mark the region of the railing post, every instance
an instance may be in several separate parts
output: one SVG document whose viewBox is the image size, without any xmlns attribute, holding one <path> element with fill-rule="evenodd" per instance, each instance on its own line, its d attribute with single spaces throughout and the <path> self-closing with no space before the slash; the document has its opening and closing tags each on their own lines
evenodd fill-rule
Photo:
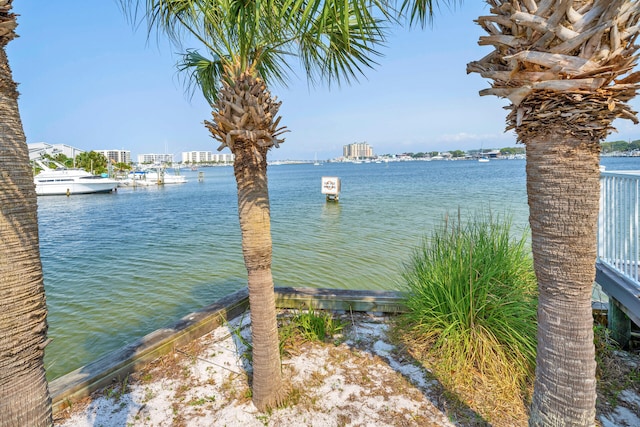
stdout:
<svg viewBox="0 0 640 427">
<path fill-rule="evenodd" d="M 632 323 L 640 325 L 640 171 L 603 171 L 601 175 L 601 190 L 598 238 L 598 254 L 596 268 L 596 281 L 607 295 L 609 299 L 607 324 L 613 338 L 624 348 L 630 346 Z"/>
<path fill-rule="evenodd" d="M 609 298 L 608 321 L 608 328 L 611 332 L 612 338 L 624 349 L 628 347 L 631 336 L 631 323 L 630 319 L 619 306 L 619 302 L 613 298 Z"/>
</svg>

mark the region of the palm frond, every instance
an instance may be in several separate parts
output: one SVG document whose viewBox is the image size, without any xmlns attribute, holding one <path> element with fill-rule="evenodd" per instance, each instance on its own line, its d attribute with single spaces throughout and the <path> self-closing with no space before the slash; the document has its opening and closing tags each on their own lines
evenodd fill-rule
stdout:
<svg viewBox="0 0 640 427">
<path fill-rule="evenodd" d="M 382 55 L 378 49 L 385 41 L 387 30 L 386 25 L 393 20 L 391 0 L 145 0 L 147 25 L 167 34 L 175 44 L 194 40 L 202 44 L 201 54 L 195 49 L 188 49 L 179 64 L 179 71 L 187 71 L 189 87 L 202 83 L 205 96 L 210 102 L 216 99 L 221 80 L 231 69 L 235 73 L 253 70 L 269 85 L 274 82 L 286 85 L 292 73 L 294 60 L 300 60 L 310 83 L 355 82 L 366 70 L 377 65 L 375 58 Z M 134 14 L 138 11 L 131 6 L 141 4 L 143 0 L 118 0 Z M 205 55 L 214 59 L 205 61 Z M 216 86 L 212 79 L 219 79 Z"/>
<path fill-rule="evenodd" d="M 146 18 L 147 25 L 147 29 L 149 36 L 155 30 L 166 35 L 174 44 L 179 45 L 184 36 L 184 32 L 198 33 L 197 26 L 200 14 L 196 5 L 197 1 L 189 0 L 145 0 L 146 7 L 144 11 L 141 10 L 141 6 L 142 0 L 119 0 L 120 5 L 130 21 L 136 26 L 141 24 Z"/>
<path fill-rule="evenodd" d="M 345 10 L 333 3 L 329 4 L 325 3 L 325 8 L 310 25 L 309 29 L 303 32 L 299 41 L 299 55 L 307 75 L 312 82 L 326 81 L 330 84 L 335 80 L 339 85 L 342 81 L 349 82 L 358 79 L 358 75 L 364 75 L 364 67 L 371 68 L 378 64 L 372 59 L 382 55 L 375 47 L 384 45 L 385 33 L 384 21 L 374 18 L 366 8 Z M 346 28 L 344 24 L 345 15 L 348 19 Z"/>
<path fill-rule="evenodd" d="M 399 10 L 399 16 L 406 16 L 411 26 L 418 23 L 424 28 L 427 23 L 432 24 L 434 12 L 434 8 L 439 6 L 437 1 L 431 0 L 403 0 Z M 458 3 L 462 4 L 462 0 L 442 0 L 441 2 L 448 6 L 454 5 Z"/>
<path fill-rule="evenodd" d="M 265 46 L 260 51 L 255 53 L 254 58 L 256 65 L 256 69 L 265 82 L 277 82 L 286 87 L 289 80 L 290 80 L 289 75 L 295 72 L 294 71 L 290 64 L 289 58 L 290 58 L 294 55 L 290 52 L 276 47 Z"/>
<path fill-rule="evenodd" d="M 212 104 L 218 100 L 218 94 L 223 74 L 223 63 L 217 55 L 212 59 L 205 57 L 196 50 L 189 50 L 182 56 L 182 60 L 178 65 L 179 71 L 186 71 L 188 76 L 188 80 L 187 84 L 193 93 L 198 86 L 201 89 L 204 96 L 207 101 Z"/>
</svg>

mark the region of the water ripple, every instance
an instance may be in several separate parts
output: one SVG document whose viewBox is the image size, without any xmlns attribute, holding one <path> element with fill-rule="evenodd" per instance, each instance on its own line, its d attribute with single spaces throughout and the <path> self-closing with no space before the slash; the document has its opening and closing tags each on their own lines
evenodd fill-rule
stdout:
<svg viewBox="0 0 640 427">
<path fill-rule="evenodd" d="M 177 186 L 119 189 L 116 194 L 38 198 L 40 241 L 48 304 L 51 344 L 47 347 L 45 360 L 50 378 L 57 377 L 206 305 L 246 285 L 246 271 L 243 263 L 237 213 L 237 197 L 232 168 L 204 168 L 205 182 L 198 182 L 195 173 L 188 172 L 189 183 Z M 360 289 L 398 289 L 401 267 L 424 236 L 447 214 L 468 216 L 481 208 L 512 212 L 515 227 L 526 227 L 528 211 L 526 199 L 524 161 L 493 161 L 487 164 L 472 162 L 424 162 L 356 165 L 351 164 L 299 165 L 270 167 L 269 174 L 273 246 L 273 273 L 276 286 L 306 286 Z M 321 176 L 339 176 L 343 182 L 340 203 L 327 203 L 320 193 Z"/>
</svg>

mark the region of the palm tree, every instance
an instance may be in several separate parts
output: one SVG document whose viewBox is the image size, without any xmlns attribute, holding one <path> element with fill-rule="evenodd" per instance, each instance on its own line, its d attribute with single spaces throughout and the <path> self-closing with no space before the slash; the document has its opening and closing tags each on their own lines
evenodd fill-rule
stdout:
<svg viewBox="0 0 640 427">
<path fill-rule="evenodd" d="M 384 41 L 384 30 L 372 11 L 384 18 L 384 5 L 377 0 L 290 0 L 243 1 L 229 0 L 146 0 L 146 15 L 150 30 L 156 28 L 167 33 L 173 41 L 180 42 L 184 33 L 200 43 L 205 52 L 201 54 L 196 50 L 185 50 L 180 69 L 189 72 L 190 83 L 200 88 L 212 107 L 212 120 L 204 123 L 213 138 L 220 143 L 218 150 L 228 148 L 234 155 L 234 171 L 237 183 L 239 220 L 241 228 L 243 256 L 248 275 L 249 298 L 251 310 L 253 375 L 252 382 L 252 399 L 258 409 L 263 410 L 277 405 L 287 393 L 282 377 L 273 280 L 271 271 L 272 253 L 269 198 L 267 180 L 267 152 L 282 143 L 286 127 L 280 126 L 279 101 L 267 90 L 270 83 L 285 84 L 292 67 L 288 59 L 298 59 L 311 82 L 352 82 L 365 69 L 374 66 L 375 45 Z M 122 0 L 124 10 L 135 11 L 138 1 Z"/>
<path fill-rule="evenodd" d="M 468 64 L 468 72 L 476 72 L 492 81 L 492 88 L 481 91 L 481 95 L 494 95 L 510 99 L 507 128 L 515 130 L 518 141 L 526 146 L 527 162 L 527 187 L 534 262 L 539 292 L 537 367 L 529 425 L 587 426 L 595 423 L 596 380 L 591 297 L 595 272 L 597 221 L 599 206 L 599 162 L 600 142 L 613 130 L 612 123 L 615 118 L 627 118 L 637 123 L 636 114 L 626 103 L 636 95 L 640 74 L 631 72 L 636 63 L 640 2 L 627 0 L 487 0 L 491 12 L 475 21 L 489 34 L 480 38 L 479 44 L 496 48 L 481 60 Z"/>
<path fill-rule="evenodd" d="M 43 361 L 47 327 L 45 297 L 39 249 L 37 214 L 37 203 L 32 171 L 29 162 L 28 150 L 18 107 L 18 92 L 9 65 L 5 49 L 7 44 L 15 38 L 16 16 L 11 12 L 13 0 L 0 0 L 0 123 L 2 134 L 0 145 L 0 426 L 49 426 L 53 424 L 50 399 Z"/>
<path fill-rule="evenodd" d="M 108 167 L 109 161 L 103 154 L 95 151 L 91 151 L 87 152 L 86 151 L 77 155 L 74 160 L 70 161 L 75 163 L 76 167 L 81 168 L 93 174 L 100 174 L 108 171 Z"/>
</svg>

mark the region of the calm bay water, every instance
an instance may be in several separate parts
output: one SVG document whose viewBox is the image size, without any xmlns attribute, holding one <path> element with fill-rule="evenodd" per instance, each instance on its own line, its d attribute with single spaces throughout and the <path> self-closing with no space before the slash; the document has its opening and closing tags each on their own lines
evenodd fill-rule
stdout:
<svg viewBox="0 0 640 427">
<path fill-rule="evenodd" d="M 188 184 L 161 187 L 121 188 L 116 194 L 38 198 L 40 241 L 48 306 L 51 344 L 47 347 L 45 360 L 49 378 L 56 378 L 210 303 L 247 285 L 237 214 L 237 196 L 232 167 L 204 168 L 205 180 L 199 183 L 195 172 L 187 171 Z M 472 161 L 445 161 L 368 164 L 281 165 L 269 167 L 269 176 L 274 254 L 273 273 L 276 286 L 293 286 L 359 289 L 399 289 L 401 267 L 421 240 L 448 214 L 468 216 L 483 210 L 512 215 L 515 232 L 525 229 L 528 219 L 525 178 L 525 160 L 502 160 L 483 163 Z M 342 187 L 340 203 L 327 203 L 320 191 L 321 176 L 340 176 Z M 603 158 L 602 163 L 609 169 L 640 169 L 640 158 Z"/>
</svg>

